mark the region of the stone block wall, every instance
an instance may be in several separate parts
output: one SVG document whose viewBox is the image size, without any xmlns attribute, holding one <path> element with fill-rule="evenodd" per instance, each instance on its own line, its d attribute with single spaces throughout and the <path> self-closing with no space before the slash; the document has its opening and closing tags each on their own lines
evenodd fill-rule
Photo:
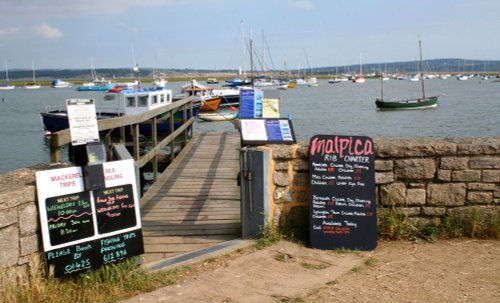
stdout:
<svg viewBox="0 0 500 303">
<path fill-rule="evenodd" d="M 383 139 L 375 140 L 375 175 L 377 203 L 379 210 L 395 207 L 398 212 L 405 215 L 407 219 L 417 224 L 440 224 L 444 216 L 469 212 L 472 210 L 500 216 L 500 138 L 463 138 L 435 139 L 423 138 L 421 139 Z M 272 145 L 265 147 L 271 149 L 270 174 L 273 179 L 271 206 L 273 222 L 277 227 L 302 221 L 308 215 L 309 203 L 309 180 L 308 143 L 300 143 L 295 145 Z"/>
<path fill-rule="evenodd" d="M 37 171 L 70 166 L 70 163 L 61 163 L 57 164 L 42 164 L 27 168 L 19 169 L 0 176 L 0 287 L 4 281 L 12 282 L 17 280 L 20 283 L 27 280 L 30 276 L 38 273 L 40 269 L 42 253 L 43 252 L 36 195 L 36 188 L 35 175 Z"/>
<path fill-rule="evenodd" d="M 21 169 L 10 173 L 0 176 L 0 268 L 1 275 L 0 284 L 3 277 L 7 281 L 12 281 L 12 279 L 27 279 L 29 273 L 38 270 L 38 266 L 40 262 L 41 240 L 39 232 L 39 227 L 38 210 L 36 204 L 35 171 L 31 169 Z"/>
<path fill-rule="evenodd" d="M 443 139 L 375 140 L 375 165 L 378 208 L 395 207 L 415 222 L 439 224 L 444 215 L 469 211 L 473 209 L 500 215 L 500 138 L 463 138 L 459 139 Z M 59 164 L 20 169 L 0 176 L 0 273 L 0 278 L 16 279 L 24 279 L 39 268 L 42 246 L 36 202 L 35 171 L 66 166 Z M 284 225 L 303 226 L 307 219 L 310 199 L 309 178 L 308 143 L 292 145 L 272 145 L 260 147 L 271 150 L 270 160 L 269 184 L 271 205 L 270 216 L 275 226 Z M 308 232 L 303 228 L 298 228 L 302 232 Z"/>
</svg>

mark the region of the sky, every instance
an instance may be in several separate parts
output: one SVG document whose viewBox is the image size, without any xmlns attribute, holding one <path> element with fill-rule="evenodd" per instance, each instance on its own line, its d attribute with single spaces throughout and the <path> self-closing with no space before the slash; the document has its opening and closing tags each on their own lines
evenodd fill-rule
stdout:
<svg viewBox="0 0 500 303">
<path fill-rule="evenodd" d="M 30 69 L 33 62 L 36 69 L 48 68 L 55 69 L 94 68 L 127 68 L 135 64 L 147 68 L 249 69 L 248 38 L 252 37 L 254 51 L 267 68 L 290 69 L 374 63 L 410 61 L 418 59 L 418 34 L 422 37 L 424 59 L 455 58 L 489 60 L 500 60 L 500 17 L 500 0 L 494 0 L 275 0 L 42 0 L 0 0 L 0 70 L 6 62 L 9 69 L 22 68 Z M 243 49 L 243 39 L 247 46 Z"/>
</svg>

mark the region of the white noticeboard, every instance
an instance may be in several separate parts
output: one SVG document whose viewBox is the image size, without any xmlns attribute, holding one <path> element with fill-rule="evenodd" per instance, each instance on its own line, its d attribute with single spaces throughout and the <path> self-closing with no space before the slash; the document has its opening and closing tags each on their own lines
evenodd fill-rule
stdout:
<svg viewBox="0 0 500 303">
<path fill-rule="evenodd" d="M 70 130 L 72 145 L 82 145 L 91 142 L 99 142 L 99 134 L 94 99 L 68 99 L 66 101 Z"/>
<path fill-rule="evenodd" d="M 241 126 L 240 124 L 241 129 L 242 139 L 244 141 L 266 141 L 268 138 L 265 125 L 265 120 L 259 119 L 240 119 Z"/>
</svg>

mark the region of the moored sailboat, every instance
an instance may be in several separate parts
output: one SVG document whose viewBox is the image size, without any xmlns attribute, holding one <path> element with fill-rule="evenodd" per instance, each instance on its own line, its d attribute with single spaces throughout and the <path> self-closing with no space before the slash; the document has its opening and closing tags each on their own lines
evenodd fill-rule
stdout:
<svg viewBox="0 0 500 303">
<path fill-rule="evenodd" d="M 41 88 L 41 84 L 40 84 L 36 82 L 35 73 L 34 63 L 32 60 L 32 82 L 27 83 L 24 87 L 26 88 L 24 89 L 37 89 Z"/>
<path fill-rule="evenodd" d="M 10 84 L 9 79 L 8 72 L 7 61 L 4 62 L 5 64 L 6 82 L 4 83 L 0 83 L 0 90 L 10 90 L 15 89 L 15 86 Z"/>
<path fill-rule="evenodd" d="M 421 39 L 419 35 L 420 68 L 420 74 L 422 94 L 421 98 L 406 99 L 392 100 L 384 100 L 383 93 L 383 84 L 381 91 L 381 98 L 375 101 L 377 109 L 382 110 L 390 110 L 413 109 L 420 109 L 433 108 L 437 107 L 438 103 L 438 96 L 434 96 L 428 97 L 425 94 L 425 90 L 423 72 L 422 50 L 421 43 Z M 383 81 L 380 82 L 383 83 Z"/>
</svg>

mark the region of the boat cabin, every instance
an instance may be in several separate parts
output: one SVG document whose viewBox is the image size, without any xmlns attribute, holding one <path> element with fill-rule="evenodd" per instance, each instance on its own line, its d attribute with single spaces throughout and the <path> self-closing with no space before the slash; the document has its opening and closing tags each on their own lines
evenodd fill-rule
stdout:
<svg viewBox="0 0 500 303">
<path fill-rule="evenodd" d="M 162 106 L 167 105 L 172 103 L 172 91 L 165 89 L 142 89 L 138 90 L 130 89 L 125 89 L 120 92 L 110 93 L 106 93 L 102 101 L 96 104 L 96 109 L 98 113 L 114 113 L 118 115 L 135 115 L 144 113 Z"/>
</svg>

